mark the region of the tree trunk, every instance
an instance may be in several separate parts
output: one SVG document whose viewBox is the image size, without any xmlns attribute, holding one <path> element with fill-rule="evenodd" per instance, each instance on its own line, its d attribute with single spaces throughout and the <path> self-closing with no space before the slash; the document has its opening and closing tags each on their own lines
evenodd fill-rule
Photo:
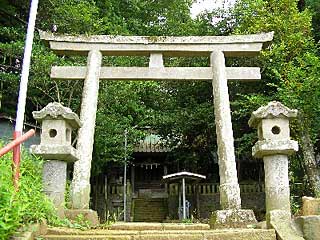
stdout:
<svg viewBox="0 0 320 240">
<path fill-rule="evenodd" d="M 302 115 L 303 114 L 299 114 L 298 118 L 300 141 L 301 148 L 303 155 L 303 162 L 304 168 L 306 172 L 311 189 L 315 197 L 320 197 L 320 182 L 319 169 L 318 169 L 315 157 L 314 147 L 312 143 L 311 137 L 306 123 Z"/>
</svg>

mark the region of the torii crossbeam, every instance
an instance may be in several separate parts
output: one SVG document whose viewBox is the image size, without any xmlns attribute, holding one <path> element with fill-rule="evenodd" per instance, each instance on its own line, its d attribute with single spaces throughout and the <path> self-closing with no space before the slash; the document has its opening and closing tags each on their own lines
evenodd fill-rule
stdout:
<svg viewBox="0 0 320 240">
<path fill-rule="evenodd" d="M 237 177 L 234 149 L 234 144 L 227 81 L 232 80 L 252 81 L 260 79 L 260 69 L 252 67 L 238 67 L 234 68 L 225 66 L 225 57 L 250 56 L 257 56 L 265 45 L 273 39 L 273 32 L 253 35 L 217 36 L 161 37 L 121 36 L 77 36 L 57 35 L 41 31 L 40 37 L 47 42 L 51 49 L 61 55 L 88 55 L 87 67 L 52 67 L 51 78 L 56 79 L 84 79 L 84 85 L 80 118 L 83 125 L 79 131 L 77 147 L 81 159 L 75 164 L 72 188 L 72 203 L 74 208 L 88 208 L 89 204 L 90 184 L 90 173 L 98 93 L 100 79 L 111 80 L 211 80 L 213 85 L 214 105 L 218 148 L 220 181 L 220 202 L 222 209 L 241 210 L 240 190 Z M 101 67 L 102 55 L 109 56 L 150 56 L 149 67 Z M 163 56 L 167 57 L 196 56 L 205 56 L 210 57 L 210 67 L 164 67 L 163 62 Z"/>
</svg>

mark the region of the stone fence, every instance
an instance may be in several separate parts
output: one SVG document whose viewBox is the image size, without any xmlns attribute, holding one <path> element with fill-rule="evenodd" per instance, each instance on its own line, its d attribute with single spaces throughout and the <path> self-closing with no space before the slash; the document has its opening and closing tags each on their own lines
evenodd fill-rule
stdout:
<svg viewBox="0 0 320 240">
<path fill-rule="evenodd" d="M 202 183 L 197 185 L 195 184 L 187 184 L 186 187 L 186 194 L 189 195 L 196 194 L 197 190 L 197 186 L 198 188 L 198 193 L 201 195 L 208 195 L 219 194 L 219 184 L 217 183 Z M 240 183 L 240 189 L 241 193 L 259 193 L 264 192 L 264 185 L 265 184 L 256 182 L 257 183 L 243 184 Z M 110 195 L 123 195 L 123 185 L 121 184 L 109 184 L 107 187 L 107 194 Z M 167 192 L 169 196 L 173 196 L 178 195 L 179 188 L 179 184 L 177 183 L 173 183 L 168 185 Z M 127 194 L 131 194 L 131 189 L 130 184 L 127 189 Z M 100 191 L 103 191 L 102 187 Z"/>
</svg>

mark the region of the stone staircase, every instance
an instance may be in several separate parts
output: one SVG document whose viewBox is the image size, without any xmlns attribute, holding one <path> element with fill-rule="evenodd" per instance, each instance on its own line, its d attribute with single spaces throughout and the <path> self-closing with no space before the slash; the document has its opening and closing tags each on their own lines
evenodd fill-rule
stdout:
<svg viewBox="0 0 320 240">
<path fill-rule="evenodd" d="M 61 228 L 48 228 L 46 235 L 41 236 L 37 239 L 54 240 L 66 240 L 85 239 L 98 240 L 102 239 L 113 240 L 276 240 L 276 235 L 274 230 L 250 229 L 240 229 L 210 230 L 209 225 L 203 224 L 172 224 L 168 223 L 164 224 L 158 223 L 118 223 L 111 226 L 107 229 L 96 229 L 83 231 L 75 229 Z"/>
<path fill-rule="evenodd" d="M 162 222 L 166 219 L 168 212 L 167 200 L 164 198 L 135 198 L 137 199 L 133 199 L 133 221 L 136 222 Z"/>
</svg>

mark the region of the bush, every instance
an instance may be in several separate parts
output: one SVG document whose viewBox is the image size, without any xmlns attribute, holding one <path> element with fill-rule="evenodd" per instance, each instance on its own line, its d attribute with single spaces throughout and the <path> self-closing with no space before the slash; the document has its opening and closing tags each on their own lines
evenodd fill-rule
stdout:
<svg viewBox="0 0 320 240">
<path fill-rule="evenodd" d="M 53 204 L 49 201 L 42 191 L 42 161 L 24 151 L 22 155 L 20 172 L 19 191 L 15 191 L 12 181 L 12 172 L 11 168 L 12 158 L 12 154 L 8 153 L 0 159 L 0 240 L 7 239 L 20 227 L 27 224 L 37 222 L 42 219 L 47 219 L 49 223 L 56 222 L 57 218 Z"/>
</svg>

